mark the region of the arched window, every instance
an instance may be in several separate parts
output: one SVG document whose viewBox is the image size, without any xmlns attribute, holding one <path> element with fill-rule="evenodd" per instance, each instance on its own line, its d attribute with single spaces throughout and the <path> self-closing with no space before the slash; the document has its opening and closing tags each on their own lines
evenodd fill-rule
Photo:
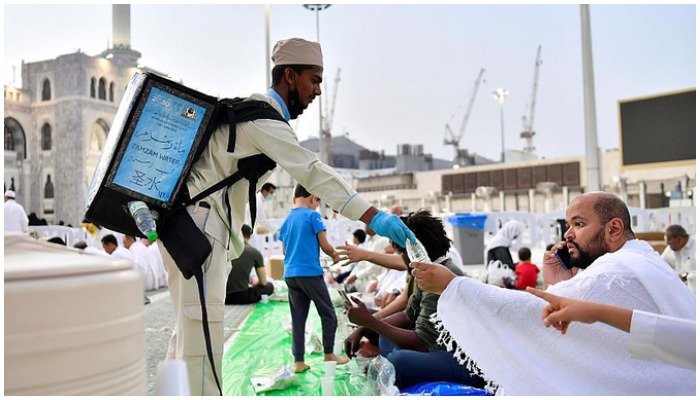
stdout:
<svg viewBox="0 0 700 400">
<path fill-rule="evenodd" d="M 51 180 L 51 176 L 52 175 L 48 174 L 44 189 L 44 198 L 45 198 L 49 199 L 54 198 L 54 188 L 53 184 Z"/>
<path fill-rule="evenodd" d="M 15 147 L 13 135 L 11 130 L 5 125 L 4 128 L 4 150 L 7 150 L 11 151 L 15 150 Z"/>
<path fill-rule="evenodd" d="M 100 78 L 99 82 L 98 93 L 98 98 L 102 100 L 106 100 L 106 81 L 104 78 Z"/>
<path fill-rule="evenodd" d="M 17 159 L 27 159 L 27 150 L 26 152 L 27 145 L 26 136 L 24 130 L 17 120 L 11 117 L 4 118 L 4 149 L 10 151 L 15 151 L 17 155 Z"/>
<path fill-rule="evenodd" d="M 114 82 L 111 82 L 109 86 L 109 100 L 110 102 L 114 102 Z"/>
<path fill-rule="evenodd" d="M 96 96 L 96 80 L 93 76 L 91 79 L 90 93 L 90 97 L 95 98 Z"/>
<path fill-rule="evenodd" d="M 51 100 L 51 90 L 50 81 L 46 78 L 43 82 L 42 95 L 42 101 L 46 101 Z"/>
<path fill-rule="evenodd" d="M 42 126 L 41 131 L 41 149 L 44 150 L 51 150 L 52 145 L 51 134 L 51 129 L 50 124 L 46 123 Z"/>
</svg>

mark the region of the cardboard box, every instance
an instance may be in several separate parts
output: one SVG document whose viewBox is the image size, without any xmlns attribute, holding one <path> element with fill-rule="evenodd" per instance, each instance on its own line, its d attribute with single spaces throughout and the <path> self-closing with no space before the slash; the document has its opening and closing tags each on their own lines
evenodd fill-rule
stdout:
<svg viewBox="0 0 700 400">
<path fill-rule="evenodd" d="M 282 279 L 284 276 L 284 256 L 280 255 L 270 255 L 270 277 L 276 280 Z"/>
</svg>

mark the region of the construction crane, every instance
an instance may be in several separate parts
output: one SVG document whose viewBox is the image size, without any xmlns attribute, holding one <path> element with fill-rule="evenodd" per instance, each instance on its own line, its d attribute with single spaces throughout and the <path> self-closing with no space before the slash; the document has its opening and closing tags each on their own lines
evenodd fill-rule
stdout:
<svg viewBox="0 0 700 400">
<path fill-rule="evenodd" d="M 340 80 L 340 68 L 338 68 L 335 80 L 334 81 L 334 86 L 331 104 L 329 108 L 328 101 L 328 97 L 326 97 L 325 109 L 325 113 L 322 113 L 322 136 L 323 140 L 319 142 L 319 152 L 321 152 L 321 146 L 323 146 L 323 151 L 322 153 L 326 155 L 328 164 L 332 166 L 333 165 L 332 148 L 332 141 L 331 132 L 337 96 L 338 83 Z M 326 87 L 324 82 L 324 91 L 327 91 Z"/>
<path fill-rule="evenodd" d="M 455 134 L 448 122 L 445 126 L 446 130 L 444 142 L 445 145 L 452 145 L 454 149 L 454 157 L 453 161 L 454 165 L 465 166 L 467 162 L 468 155 L 466 151 L 462 151 L 459 147 L 460 142 L 465 132 L 466 127 L 475 99 L 478 89 L 485 71 L 482 67 L 474 83 L 472 93 L 464 116 L 461 123 L 458 134 Z"/>
<path fill-rule="evenodd" d="M 533 137 L 536 133 L 533 129 L 534 125 L 536 98 L 538 83 L 539 66 L 542 62 L 540 57 L 541 51 L 541 46 L 538 46 L 535 63 L 535 67 L 532 91 L 531 103 L 526 108 L 525 112 L 529 109 L 529 119 L 524 114 L 522 118 L 523 128 L 523 132 L 521 132 L 520 137 L 526 139 L 526 146 L 523 150 L 527 153 L 534 154 L 535 149 L 533 145 Z"/>
<path fill-rule="evenodd" d="M 334 83 L 333 95 L 331 96 L 332 100 L 329 108 L 328 103 L 328 97 L 326 97 L 326 103 L 325 105 L 326 115 L 323 116 L 323 129 L 324 135 L 330 136 L 330 134 L 333 122 L 337 94 L 338 84 L 340 80 L 340 69 L 338 67 L 336 77 Z M 324 82 L 324 91 L 327 90 Z"/>
</svg>

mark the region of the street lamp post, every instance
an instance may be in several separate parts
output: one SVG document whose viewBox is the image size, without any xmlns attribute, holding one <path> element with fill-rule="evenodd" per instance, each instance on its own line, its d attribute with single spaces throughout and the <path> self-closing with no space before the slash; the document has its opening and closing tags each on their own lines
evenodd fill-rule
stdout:
<svg viewBox="0 0 700 400">
<path fill-rule="evenodd" d="M 271 88 L 271 77 L 270 60 L 271 62 L 270 53 L 270 24 L 269 22 L 270 8 L 269 4 L 265 4 L 264 8 L 265 14 L 265 37 L 266 59 L 266 84 L 267 84 L 266 88 Z"/>
<path fill-rule="evenodd" d="M 504 120 L 503 105 L 505 98 L 510 93 L 506 90 L 501 88 L 497 88 L 492 94 L 494 98 L 499 102 L 500 106 L 500 113 L 501 135 L 501 143 L 502 147 L 501 156 L 501 162 L 505 162 L 505 145 L 504 124 Z"/>
<path fill-rule="evenodd" d="M 325 143 L 325 138 L 323 132 L 323 124 L 322 103 L 319 99 L 318 106 L 319 104 L 319 157 L 321 161 L 326 164 L 329 164 L 329 156 L 326 152 Z M 306 4 L 302 5 L 308 10 L 315 11 L 316 15 L 316 20 L 317 42 L 320 43 L 319 15 L 319 12 L 326 9 L 332 5 L 330 4 Z"/>
</svg>

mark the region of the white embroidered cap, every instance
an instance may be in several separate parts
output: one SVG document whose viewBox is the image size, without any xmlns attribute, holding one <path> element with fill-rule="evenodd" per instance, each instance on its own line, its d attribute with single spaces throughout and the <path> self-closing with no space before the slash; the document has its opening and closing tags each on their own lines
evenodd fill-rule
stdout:
<svg viewBox="0 0 700 400">
<path fill-rule="evenodd" d="M 275 66 L 282 65 L 311 65 L 323 67 L 323 58 L 320 44 L 316 42 L 312 42 L 298 38 L 290 38 L 292 39 L 280 40 L 275 44 L 271 58 Z"/>
</svg>

